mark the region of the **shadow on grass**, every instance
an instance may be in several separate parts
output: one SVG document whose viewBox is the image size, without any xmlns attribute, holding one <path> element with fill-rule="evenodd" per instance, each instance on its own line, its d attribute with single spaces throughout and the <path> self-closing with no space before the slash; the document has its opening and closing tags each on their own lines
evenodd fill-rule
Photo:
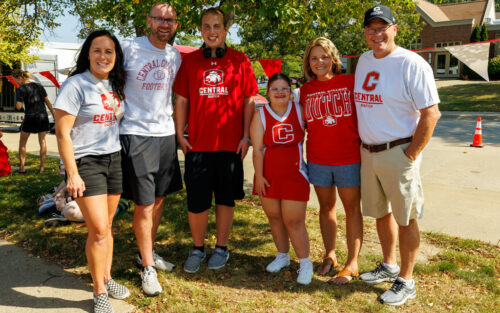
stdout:
<svg viewBox="0 0 500 313">
<path fill-rule="evenodd" d="M 439 88 L 439 95 L 441 100 L 440 109 L 444 111 L 479 111 L 500 112 L 500 106 L 496 101 L 500 96 L 500 85 L 497 83 L 492 83 L 488 84 L 481 84 L 459 85 Z"/>
</svg>

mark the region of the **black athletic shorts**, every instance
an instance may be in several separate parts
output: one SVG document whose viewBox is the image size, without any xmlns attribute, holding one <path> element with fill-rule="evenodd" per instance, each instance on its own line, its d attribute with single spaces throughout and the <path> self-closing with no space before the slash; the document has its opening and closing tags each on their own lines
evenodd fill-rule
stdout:
<svg viewBox="0 0 500 313">
<path fill-rule="evenodd" d="M 25 115 L 22 123 L 20 127 L 20 131 L 27 133 L 33 133 L 48 132 L 49 130 L 49 124 L 48 115 L 44 114 L 40 114 L 42 115 Z"/>
<path fill-rule="evenodd" d="M 87 155 L 75 161 L 78 169 L 79 174 L 85 184 L 85 190 L 83 194 L 84 197 L 105 194 L 122 194 L 122 183 L 121 155 L 119 151 L 110 154 L 100 155 Z"/>
<path fill-rule="evenodd" d="M 187 152 L 185 160 L 185 171 L 184 178 L 186 186 L 188 207 L 188 211 L 194 213 L 200 213 L 206 211 L 211 207 L 212 197 L 213 192 L 215 196 L 215 203 L 232 207 L 236 206 L 234 200 L 241 200 L 245 195 L 243 189 L 243 168 L 241 155 L 231 151 L 203 151 L 201 152 Z"/>
<path fill-rule="evenodd" d="M 122 147 L 122 157 L 123 183 L 124 191 L 122 197 L 126 199 L 132 200 L 139 205 L 149 205 L 154 203 L 156 197 L 162 197 L 182 189 L 182 180 L 179 163 L 177 155 L 177 147 L 175 135 L 161 137 L 157 137 L 130 135 L 120 135 L 120 139 Z"/>
</svg>

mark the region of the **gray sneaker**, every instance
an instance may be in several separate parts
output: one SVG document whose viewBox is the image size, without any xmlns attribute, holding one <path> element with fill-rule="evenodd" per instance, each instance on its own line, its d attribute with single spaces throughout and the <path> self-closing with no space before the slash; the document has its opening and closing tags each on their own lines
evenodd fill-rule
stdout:
<svg viewBox="0 0 500 313">
<path fill-rule="evenodd" d="M 376 284 L 383 282 L 395 282 L 400 272 L 399 265 L 396 269 L 392 270 L 387 267 L 382 263 L 378 263 L 378 265 L 375 269 L 370 272 L 367 272 L 360 275 L 359 278 L 366 283 L 371 285 Z"/>
<path fill-rule="evenodd" d="M 44 221 L 44 227 L 48 228 L 60 226 L 65 225 L 67 225 L 71 223 L 66 217 L 53 213 L 52 217 Z"/>
<path fill-rule="evenodd" d="M 153 253 L 154 267 L 158 270 L 160 270 L 170 272 L 174 270 L 175 269 L 175 265 L 165 260 L 160 256 L 157 254 L 155 250 L 153 250 L 152 255 Z M 142 259 L 140 253 L 138 253 L 135 261 L 138 268 L 142 269 Z"/>
<path fill-rule="evenodd" d="M 407 299 L 412 299 L 416 297 L 416 289 L 414 281 L 411 286 L 406 282 L 404 282 L 399 276 L 390 289 L 385 292 L 379 297 L 379 301 L 382 303 L 391 305 L 396 306 L 403 305 Z"/>
<path fill-rule="evenodd" d="M 154 267 L 152 266 L 148 266 L 144 267 L 141 273 L 142 285 L 143 292 L 148 296 L 155 296 L 159 295 L 162 291 L 162 288 L 158 280 L 156 271 Z"/>
<path fill-rule="evenodd" d="M 184 271 L 190 273 L 195 273 L 199 270 L 201 262 L 206 258 L 206 253 L 201 251 L 197 249 L 192 249 L 189 253 L 188 257 L 185 262 L 184 265 Z"/>
<path fill-rule="evenodd" d="M 220 269 L 220 268 L 224 267 L 229 258 L 229 252 L 226 248 L 226 250 L 216 247 L 212 252 L 212 253 L 208 261 L 208 268 L 212 270 Z"/>
</svg>

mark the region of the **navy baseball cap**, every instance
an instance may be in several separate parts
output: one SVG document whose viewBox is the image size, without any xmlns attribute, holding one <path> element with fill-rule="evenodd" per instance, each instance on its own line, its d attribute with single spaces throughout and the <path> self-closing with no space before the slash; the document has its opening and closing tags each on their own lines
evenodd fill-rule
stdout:
<svg viewBox="0 0 500 313">
<path fill-rule="evenodd" d="M 382 5 L 378 5 L 366 11 L 364 21 L 364 26 L 366 27 L 367 25 L 372 19 L 379 18 L 385 21 L 390 24 L 396 24 L 396 21 L 394 16 L 393 13 L 389 7 Z"/>
</svg>

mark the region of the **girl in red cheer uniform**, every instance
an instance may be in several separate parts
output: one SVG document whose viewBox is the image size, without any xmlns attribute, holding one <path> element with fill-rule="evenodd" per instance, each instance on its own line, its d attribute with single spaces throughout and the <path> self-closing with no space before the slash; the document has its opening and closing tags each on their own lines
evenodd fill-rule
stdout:
<svg viewBox="0 0 500 313">
<path fill-rule="evenodd" d="M 271 102 L 255 112 L 250 129 L 253 148 L 253 158 L 255 173 L 253 194 L 260 196 L 262 206 L 269 220 L 274 241 L 278 251 L 276 258 L 265 268 L 269 272 L 277 272 L 290 264 L 289 249 L 289 241 L 291 241 L 300 263 L 300 267 L 297 282 L 306 285 L 312 281 L 313 267 L 309 257 L 309 240 L 305 224 L 306 204 L 309 198 L 309 184 L 303 159 L 302 143 L 304 136 L 304 126 L 300 104 L 290 102 L 290 80 L 285 74 L 277 73 L 270 77 L 267 92 Z"/>
</svg>

